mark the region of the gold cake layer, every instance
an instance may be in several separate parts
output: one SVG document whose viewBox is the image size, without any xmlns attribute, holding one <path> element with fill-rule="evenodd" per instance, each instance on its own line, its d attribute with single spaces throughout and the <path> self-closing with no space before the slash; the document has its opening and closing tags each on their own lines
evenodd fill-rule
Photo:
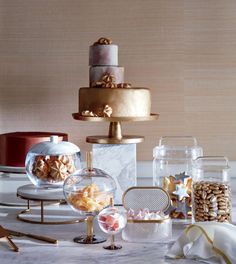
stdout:
<svg viewBox="0 0 236 264">
<path fill-rule="evenodd" d="M 112 109 L 112 117 L 136 117 L 149 116 L 151 111 L 151 103 L 150 90 L 147 88 L 141 88 L 137 87 L 129 88 L 94 88 L 84 87 L 79 89 L 79 112 L 81 113 L 87 110 L 97 113 L 99 109 L 104 108 L 105 105 L 109 105 Z"/>
</svg>

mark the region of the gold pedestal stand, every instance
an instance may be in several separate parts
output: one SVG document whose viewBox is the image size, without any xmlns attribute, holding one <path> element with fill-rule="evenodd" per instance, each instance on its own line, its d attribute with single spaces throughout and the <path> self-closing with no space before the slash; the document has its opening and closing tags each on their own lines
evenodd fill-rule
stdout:
<svg viewBox="0 0 236 264">
<path fill-rule="evenodd" d="M 46 221 L 45 218 L 45 207 L 44 203 L 47 202 L 48 204 L 48 201 L 46 200 L 41 200 L 31 199 L 25 198 L 21 196 L 22 199 L 26 199 L 27 201 L 27 209 L 25 209 L 21 211 L 17 214 L 17 219 L 24 222 L 36 224 L 56 225 L 65 224 L 71 224 L 76 223 L 83 222 L 86 220 L 84 219 L 79 219 L 74 217 L 74 218 L 69 220 L 53 221 Z M 25 215 L 29 215 L 31 212 L 30 201 L 38 201 L 40 204 L 40 220 L 35 220 L 29 219 L 26 217 L 23 216 Z M 54 202 L 56 203 L 60 203 L 62 201 L 55 200 Z"/>
<path fill-rule="evenodd" d="M 82 121 L 97 122 L 110 122 L 109 128 L 109 132 L 107 136 L 89 136 L 86 138 L 86 142 L 96 144 L 131 144 L 140 143 L 144 141 L 144 137 L 142 136 L 128 135 L 122 135 L 121 122 L 127 122 L 148 121 L 152 121 L 158 119 L 159 115 L 157 114 L 151 114 L 150 116 L 138 117 L 94 117 L 82 116 L 78 113 L 73 113 L 72 115 L 74 119 Z"/>
<path fill-rule="evenodd" d="M 93 226 L 94 216 L 88 216 L 86 220 L 87 226 L 87 233 L 86 235 L 82 235 L 74 238 L 73 241 L 77 243 L 84 244 L 95 244 L 102 243 L 106 241 L 106 238 L 101 237 L 96 235 L 95 237 L 93 230 Z"/>
<path fill-rule="evenodd" d="M 65 203 L 65 202 L 62 191 L 57 193 L 57 189 L 51 189 L 52 193 L 50 194 L 50 190 L 37 188 L 33 185 L 32 184 L 28 184 L 20 187 L 17 190 L 17 196 L 27 201 L 27 208 L 21 211 L 17 214 L 17 219 L 22 221 L 24 222 L 36 224 L 51 224 L 49 225 L 58 224 L 70 224 L 74 223 L 83 222 L 85 221 L 85 218 L 79 218 L 76 216 L 72 216 L 68 219 L 66 220 L 62 218 L 64 218 L 64 216 L 58 216 L 63 219 L 56 221 L 52 220 L 45 220 L 45 216 L 49 216 L 50 215 L 45 215 L 45 206 L 48 205 L 58 204 Z M 40 204 L 40 214 L 37 214 L 37 218 L 40 218 L 35 220 L 33 217 L 30 217 L 31 209 L 30 203 L 31 201 L 36 202 Z M 48 191 L 49 193 L 47 196 Z"/>
</svg>

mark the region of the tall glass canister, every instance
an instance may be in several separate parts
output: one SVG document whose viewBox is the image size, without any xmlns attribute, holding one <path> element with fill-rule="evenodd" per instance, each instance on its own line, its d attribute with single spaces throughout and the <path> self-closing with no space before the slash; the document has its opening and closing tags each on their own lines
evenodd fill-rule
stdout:
<svg viewBox="0 0 236 264">
<path fill-rule="evenodd" d="M 189 136 L 166 136 L 160 138 L 159 143 L 160 144 L 153 149 L 153 185 L 163 187 L 169 194 L 171 199 L 172 205 L 169 210 L 170 215 L 172 219 L 181 220 L 179 219 L 186 220 L 192 218 L 192 166 L 193 160 L 198 157 L 203 155 L 203 151 L 201 147 L 198 146 L 196 138 Z"/>
<path fill-rule="evenodd" d="M 230 168 L 226 157 L 218 156 L 207 156 L 198 158 L 194 161 L 193 170 L 193 214 L 195 222 L 204 221 L 231 222 L 231 210 L 232 206 L 231 201 L 230 178 L 229 173 Z"/>
</svg>

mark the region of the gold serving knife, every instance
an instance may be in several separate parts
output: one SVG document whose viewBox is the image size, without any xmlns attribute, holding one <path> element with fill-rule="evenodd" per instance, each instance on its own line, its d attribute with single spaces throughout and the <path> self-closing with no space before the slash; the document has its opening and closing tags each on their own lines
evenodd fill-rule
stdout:
<svg viewBox="0 0 236 264">
<path fill-rule="evenodd" d="M 58 240 L 48 237 L 39 235 L 32 234 L 30 233 L 26 233 L 18 231 L 7 229 L 6 229 L 9 233 L 9 234 L 13 236 L 17 236 L 19 237 L 24 236 L 35 239 L 50 243 L 55 244 L 59 243 L 58 242 Z"/>
<path fill-rule="evenodd" d="M 6 238 L 7 241 L 13 250 L 17 252 L 19 251 L 19 249 L 11 239 L 10 236 L 11 235 L 10 232 L 5 229 L 1 226 L 0 227 L 0 238 Z"/>
</svg>

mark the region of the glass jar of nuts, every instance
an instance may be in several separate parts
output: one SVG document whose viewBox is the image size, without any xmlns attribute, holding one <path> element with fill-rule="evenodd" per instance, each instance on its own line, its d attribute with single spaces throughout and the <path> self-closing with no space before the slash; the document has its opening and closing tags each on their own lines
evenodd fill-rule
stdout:
<svg viewBox="0 0 236 264">
<path fill-rule="evenodd" d="M 59 136 L 51 136 L 49 141 L 42 142 L 37 144 L 33 145 L 27 154 L 25 162 L 26 172 L 28 177 L 31 181 L 36 187 L 42 187 L 47 188 L 51 187 L 56 188 L 62 187 L 65 179 L 77 170 L 81 169 L 80 154 L 80 149 L 74 144 L 69 142 L 63 141 L 59 141 Z"/>
<path fill-rule="evenodd" d="M 204 156 L 198 158 L 194 161 L 193 170 L 193 217 L 196 222 L 204 221 L 231 222 L 231 196 L 230 183 L 228 159 L 226 157 L 216 156 Z"/>
</svg>

